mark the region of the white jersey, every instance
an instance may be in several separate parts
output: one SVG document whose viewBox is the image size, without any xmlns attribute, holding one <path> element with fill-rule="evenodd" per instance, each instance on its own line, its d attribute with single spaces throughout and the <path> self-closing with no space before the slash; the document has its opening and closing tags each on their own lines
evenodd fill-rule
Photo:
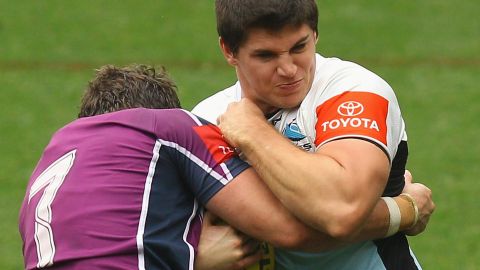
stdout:
<svg viewBox="0 0 480 270">
<path fill-rule="evenodd" d="M 369 141 L 381 148 L 388 155 L 392 168 L 384 196 L 395 196 L 401 193 L 404 185 L 403 177 L 408 151 L 405 126 L 396 97 L 392 89 L 383 79 L 357 64 L 334 58 L 325 58 L 316 53 L 316 65 L 314 79 L 311 89 L 299 107 L 292 109 L 281 109 L 268 119 L 279 131 L 296 145 L 307 151 L 313 152 L 324 144 L 342 138 L 357 138 Z M 370 269 L 421 269 L 409 247 L 405 235 L 401 232 L 391 237 L 375 241 L 367 241 L 349 246 L 338 250 L 313 254 L 276 249 L 276 269 Z M 243 96 L 239 81 L 236 84 L 204 100 L 193 109 L 193 113 L 213 122 L 225 111 L 229 103 L 240 100 Z"/>
</svg>

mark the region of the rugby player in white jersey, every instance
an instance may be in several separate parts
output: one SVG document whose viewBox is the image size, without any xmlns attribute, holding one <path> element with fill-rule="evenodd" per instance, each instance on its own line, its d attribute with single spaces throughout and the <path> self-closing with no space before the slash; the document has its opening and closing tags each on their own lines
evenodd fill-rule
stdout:
<svg viewBox="0 0 480 270">
<path fill-rule="evenodd" d="M 201 102 L 192 112 L 211 121 L 219 120 L 222 131 L 231 144 L 237 147 L 283 204 L 302 221 L 336 239 L 354 243 L 340 249 L 315 254 L 276 249 L 276 269 L 422 269 L 406 240 L 406 234 L 415 235 L 423 231 L 435 207 L 429 189 L 421 184 L 405 184 L 404 175 L 408 152 L 405 126 L 395 94 L 389 85 L 377 75 L 356 64 L 334 58 L 327 58 L 315 53 L 315 45 L 319 37 L 317 29 L 318 11 L 314 0 L 268 0 L 264 1 L 242 0 L 216 0 L 217 27 L 221 49 L 228 63 L 235 67 L 238 83 Z M 404 202 L 418 208 L 419 214 L 407 231 L 398 227 L 403 221 L 399 215 L 398 206 Z M 367 241 L 357 241 L 368 219 L 387 216 L 387 226 L 370 235 L 362 234 Z M 380 204 L 384 211 L 376 211 Z"/>
</svg>

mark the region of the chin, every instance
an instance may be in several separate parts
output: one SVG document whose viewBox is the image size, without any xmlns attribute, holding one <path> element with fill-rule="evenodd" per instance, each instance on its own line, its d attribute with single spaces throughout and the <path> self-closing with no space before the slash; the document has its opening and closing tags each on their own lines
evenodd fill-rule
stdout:
<svg viewBox="0 0 480 270">
<path fill-rule="evenodd" d="M 300 100 L 293 100 L 285 102 L 280 102 L 279 106 L 277 106 L 278 108 L 285 109 L 292 109 L 300 106 L 301 103 L 303 99 L 298 99 Z"/>
<path fill-rule="evenodd" d="M 299 95 L 291 96 L 281 102 L 282 104 L 281 108 L 290 109 L 294 108 L 299 107 L 301 103 L 302 103 L 306 96 L 306 94 L 301 94 L 303 95 Z"/>
</svg>

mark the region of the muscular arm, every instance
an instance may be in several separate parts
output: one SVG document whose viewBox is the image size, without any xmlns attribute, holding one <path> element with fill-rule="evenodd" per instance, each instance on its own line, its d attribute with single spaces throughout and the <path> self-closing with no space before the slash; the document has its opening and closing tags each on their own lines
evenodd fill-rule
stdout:
<svg viewBox="0 0 480 270">
<path fill-rule="evenodd" d="M 389 213 L 384 203 L 379 199 L 387 181 L 389 169 L 389 162 L 387 157 L 380 148 L 369 142 L 357 139 L 345 139 L 331 142 L 325 145 L 315 153 L 307 153 L 294 146 L 269 125 L 264 119 L 263 114 L 247 100 L 243 99 L 240 103 L 233 104 L 234 109 L 232 113 L 220 117 L 220 128 L 232 145 L 239 147 L 263 180 L 284 205 L 301 220 L 307 224 L 333 238 L 351 241 L 379 238 L 384 236 L 389 224 Z"/>
<path fill-rule="evenodd" d="M 240 146 L 248 160 L 273 192 L 289 210 L 309 225 L 334 237 L 345 238 L 357 233 L 363 226 L 380 197 L 385 186 L 388 175 L 389 164 L 386 155 L 376 146 L 368 142 L 356 139 L 347 139 L 335 141 L 326 145 L 316 153 L 310 153 L 302 151 L 280 136 L 272 129 L 270 134 L 260 135 L 256 138 L 264 137 L 269 139 L 262 141 L 257 140 L 253 143 Z"/>
<path fill-rule="evenodd" d="M 260 179 L 253 169 L 248 169 L 239 175 L 230 183 L 216 194 L 206 205 L 207 209 L 241 231 L 257 239 L 268 242 L 275 246 L 291 249 L 310 251 L 320 251 L 333 249 L 344 245 L 348 242 L 336 239 L 301 222 L 287 210 Z M 388 212 L 385 205 L 382 201 L 378 201 L 374 208 L 372 216 L 364 227 L 362 233 L 357 235 L 348 241 L 352 242 L 383 237 L 388 227 L 389 221 Z"/>
</svg>

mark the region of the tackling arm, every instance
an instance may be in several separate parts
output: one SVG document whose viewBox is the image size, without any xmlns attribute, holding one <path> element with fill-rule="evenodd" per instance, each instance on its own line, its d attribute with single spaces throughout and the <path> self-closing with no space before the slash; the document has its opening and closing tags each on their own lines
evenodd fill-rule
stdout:
<svg viewBox="0 0 480 270">
<path fill-rule="evenodd" d="M 209 200 L 205 207 L 210 211 L 234 227 L 248 235 L 259 240 L 268 242 L 275 246 L 291 249 L 297 249 L 315 251 L 321 251 L 339 246 L 343 243 L 334 240 L 334 239 L 303 224 L 292 215 L 288 211 L 275 197 L 258 177 L 254 170 L 251 168 L 246 170 L 236 177 Z"/>
<path fill-rule="evenodd" d="M 275 246 L 290 249 L 309 251 L 319 251 L 330 250 L 354 242 L 370 239 L 380 238 L 384 236 L 390 223 L 385 204 L 379 200 L 373 210 L 367 226 L 364 227 L 362 233 L 346 241 L 336 239 L 301 222 L 287 210 L 260 179 L 251 167 L 239 175 L 210 199 L 206 206 L 208 210 L 218 216 L 237 229 L 257 239 L 268 242 Z M 407 207 L 402 210 L 402 215 L 413 217 L 414 213 L 411 208 Z M 403 224 L 402 230 L 412 224 Z"/>
<path fill-rule="evenodd" d="M 219 118 L 220 128 L 231 144 L 240 148 L 263 180 L 284 205 L 302 221 L 331 237 L 348 241 L 354 241 L 384 237 L 389 225 L 389 211 L 380 198 L 388 177 L 389 167 L 388 159 L 381 149 L 369 142 L 356 139 L 345 139 L 331 142 L 325 145 L 315 153 L 307 153 L 297 148 L 270 126 L 265 120 L 262 112 L 249 100 L 244 99 L 240 102 L 231 104 L 227 112 Z M 409 218 L 403 219 L 400 229 L 404 229 L 413 224 L 414 212 Z M 407 202 L 406 209 L 410 209 Z"/>
</svg>

